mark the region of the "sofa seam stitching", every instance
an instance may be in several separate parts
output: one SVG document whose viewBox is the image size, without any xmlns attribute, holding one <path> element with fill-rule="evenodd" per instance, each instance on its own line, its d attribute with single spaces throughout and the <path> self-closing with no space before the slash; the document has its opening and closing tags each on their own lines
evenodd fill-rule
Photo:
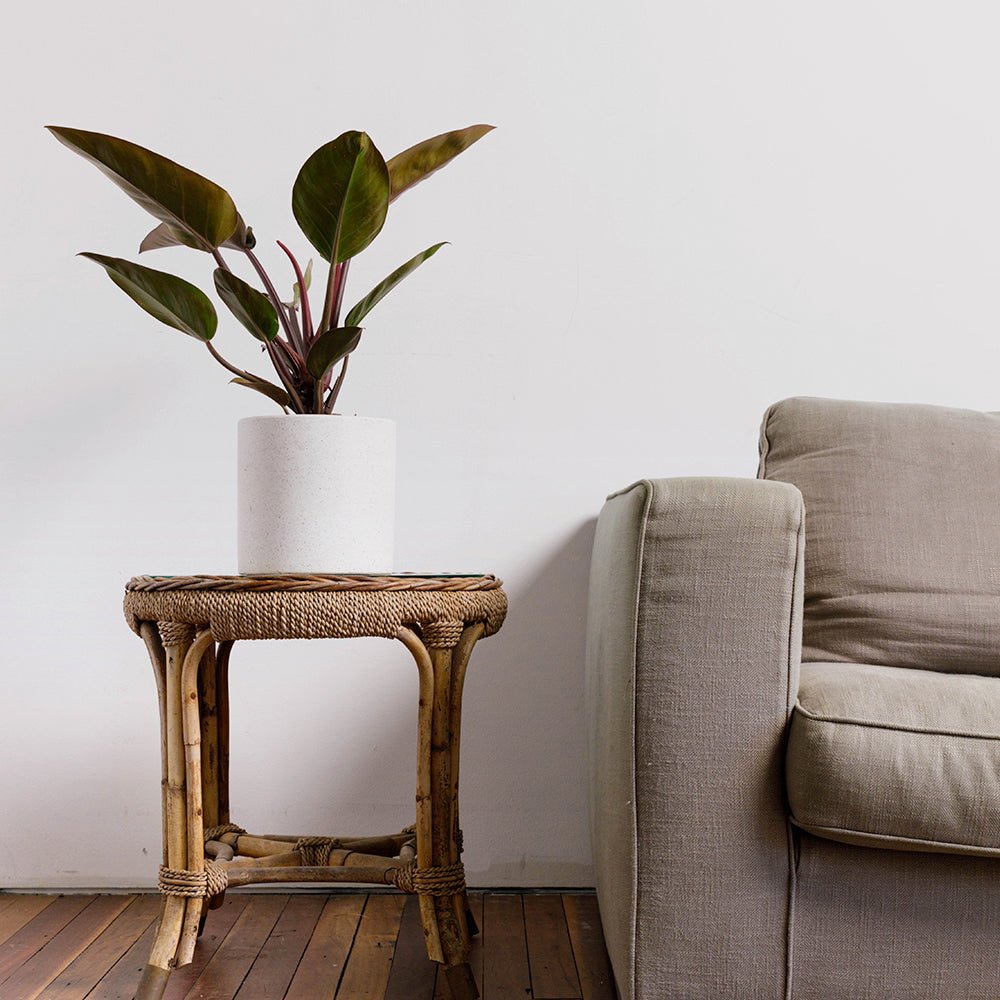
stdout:
<svg viewBox="0 0 1000 1000">
<path fill-rule="evenodd" d="M 925 728 L 874 722 L 857 719 L 826 716 L 814 713 L 805 708 L 797 701 L 795 707 L 795 711 L 811 721 L 821 722 L 832 725 L 839 725 L 882 730 L 890 732 L 900 732 L 915 735 L 942 736 L 948 737 L 1000 742 L 1000 734 L 980 734 L 941 729 Z"/>
<path fill-rule="evenodd" d="M 785 707 L 786 717 L 784 727 L 786 752 L 788 731 L 794 707 L 792 703 L 792 656 L 794 637 L 796 590 L 800 565 L 803 570 L 804 550 L 802 539 L 804 528 L 804 505 L 800 498 L 798 506 L 798 523 L 795 538 L 795 558 L 793 562 L 793 569 L 786 652 L 786 694 Z M 797 891 L 797 877 L 794 854 L 794 833 L 790 822 L 786 822 L 787 829 L 786 846 L 788 853 L 788 877 L 784 1000 L 792 1000 L 793 967 L 794 961 L 795 899 Z M 784 803 L 791 819 L 791 810 L 788 804 L 787 782 L 784 789 Z"/>
<path fill-rule="evenodd" d="M 638 871 L 639 863 L 637 834 L 638 828 L 638 768 L 636 739 L 638 694 L 637 686 L 642 588 L 648 520 L 655 488 L 653 480 L 639 480 L 629 490 L 642 485 L 646 492 L 639 527 L 639 545 L 636 562 L 636 595 L 633 622 L 633 642 L 631 672 L 632 694 L 631 717 L 632 767 L 631 781 L 632 801 L 631 818 L 632 824 L 631 837 L 635 847 L 631 874 L 633 903 L 631 921 L 629 968 L 631 1000 L 635 1000 L 637 985 L 636 940 L 638 925 L 639 897 L 639 884 Z"/>
<path fill-rule="evenodd" d="M 789 818 L 792 824 L 808 833 L 818 836 L 824 836 L 813 831 L 822 831 L 829 833 L 838 833 L 882 839 L 888 842 L 904 844 L 923 844 L 944 847 L 971 848 L 989 853 L 975 855 L 965 852 L 966 856 L 995 857 L 1000 855 L 1000 848 L 991 848 L 987 846 L 968 843 L 947 841 L 933 841 L 920 838 L 911 838 L 890 834 L 884 834 L 847 827 L 835 827 L 818 824 L 804 824 L 793 816 Z M 925 853 L 949 853 L 943 851 Z"/>
</svg>

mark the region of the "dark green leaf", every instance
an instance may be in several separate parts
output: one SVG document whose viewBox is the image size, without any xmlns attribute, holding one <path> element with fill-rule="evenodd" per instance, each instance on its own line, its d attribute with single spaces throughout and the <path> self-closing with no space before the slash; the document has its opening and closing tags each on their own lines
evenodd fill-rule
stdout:
<svg viewBox="0 0 1000 1000">
<path fill-rule="evenodd" d="M 267 342 L 274 340 L 278 332 L 279 322 L 277 314 L 267 297 L 231 272 L 218 267 L 214 273 L 215 287 L 221 299 L 233 315 L 256 339 Z"/>
<path fill-rule="evenodd" d="M 271 399 L 284 409 L 291 408 L 291 400 L 287 392 L 278 386 L 266 380 L 255 378 L 251 380 L 240 378 L 233 378 L 229 382 L 255 390 Z"/>
<path fill-rule="evenodd" d="M 147 251 L 181 245 L 195 249 L 209 251 L 197 239 L 184 231 L 165 223 L 161 223 L 144 238 L 139 248 L 139 254 Z M 235 250 L 252 249 L 257 244 L 251 228 L 246 226 L 242 218 L 238 216 L 238 225 L 232 236 L 221 245 Z"/>
<path fill-rule="evenodd" d="M 379 233 L 384 223 L 389 199 L 389 176 L 385 161 L 366 133 L 349 131 L 316 150 L 303 165 L 295 181 L 292 198 L 293 213 L 301 229 L 318 252 L 328 261 L 332 260 L 339 221 L 340 235 L 335 256 L 338 262 L 350 259 L 366 248 Z"/>
<path fill-rule="evenodd" d="M 442 134 L 417 144 L 391 158 L 387 163 L 391 184 L 390 202 L 403 192 L 438 170 L 493 129 L 492 125 L 480 124 Z"/>
<path fill-rule="evenodd" d="M 144 237 L 139 247 L 139 254 L 152 250 L 176 246 L 184 246 L 199 250 L 206 250 L 202 243 L 185 231 L 172 226 L 166 223 L 160 223 Z"/>
<path fill-rule="evenodd" d="M 350 310 L 345 320 L 345 326 L 357 326 L 377 303 L 400 282 L 424 262 L 436 253 L 446 243 L 442 242 L 432 246 L 423 252 L 419 253 L 395 270 L 374 288 Z"/>
<path fill-rule="evenodd" d="M 352 352 L 358 345 L 362 332 L 361 328 L 350 326 L 332 329 L 321 335 L 314 343 L 309 351 L 306 361 L 307 371 L 316 379 L 321 379 L 333 365 Z"/>
<path fill-rule="evenodd" d="M 132 198 L 155 217 L 189 235 L 204 249 L 216 248 L 233 236 L 238 224 L 238 215 L 231 197 L 225 190 L 204 177 L 156 153 L 128 141 L 104 134 L 69 128 L 48 126 L 56 138 L 94 164 Z"/>
<path fill-rule="evenodd" d="M 188 282 L 171 274 L 139 265 L 126 260 L 93 253 L 82 253 L 81 255 L 101 265 L 113 281 L 142 308 L 161 322 L 202 341 L 211 341 L 217 327 L 217 314 L 210 300 L 200 289 Z"/>
</svg>

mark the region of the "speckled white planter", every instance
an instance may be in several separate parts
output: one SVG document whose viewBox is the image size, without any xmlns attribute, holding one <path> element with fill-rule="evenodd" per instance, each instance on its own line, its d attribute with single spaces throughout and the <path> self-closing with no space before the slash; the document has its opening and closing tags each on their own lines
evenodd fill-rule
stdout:
<svg viewBox="0 0 1000 1000">
<path fill-rule="evenodd" d="M 388 572 L 393 569 L 395 496 L 395 424 L 391 420 L 337 415 L 281 415 L 244 418 L 238 422 L 238 562 L 240 574 Z"/>
</svg>

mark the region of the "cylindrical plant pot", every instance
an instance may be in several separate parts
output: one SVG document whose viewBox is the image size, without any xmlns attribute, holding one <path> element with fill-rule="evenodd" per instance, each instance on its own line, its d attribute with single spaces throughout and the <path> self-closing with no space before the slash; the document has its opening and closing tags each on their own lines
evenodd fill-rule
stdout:
<svg viewBox="0 0 1000 1000">
<path fill-rule="evenodd" d="M 391 420 L 339 415 L 280 415 L 243 418 L 238 425 L 238 562 L 240 574 L 297 573 L 383 573 L 392 571 L 394 552 L 395 478 L 395 424 Z"/>
</svg>

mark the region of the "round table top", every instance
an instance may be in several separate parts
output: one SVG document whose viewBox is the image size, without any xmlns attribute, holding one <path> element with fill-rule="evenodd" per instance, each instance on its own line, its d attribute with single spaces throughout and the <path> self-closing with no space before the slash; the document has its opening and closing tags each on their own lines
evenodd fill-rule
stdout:
<svg viewBox="0 0 1000 1000">
<path fill-rule="evenodd" d="M 400 629 L 483 624 L 485 635 L 491 635 L 501 628 L 508 604 L 500 580 L 491 575 L 460 575 L 277 574 L 254 576 L 134 576 L 126 586 L 124 609 L 129 626 L 138 634 L 143 622 L 175 623 L 211 629 L 217 640 L 303 638 L 396 637 Z"/>
<path fill-rule="evenodd" d="M 226 592 L 369 591 L 479 591 L 500 589 L 503 582 L 493 575 L 471 574 L 434 574 L 401 573 L 397 574 L 298 574 L 166 576 L 144 575 L 131 578 L 126 585 L 126 592 L 202 591 Z"/>
</svg>

